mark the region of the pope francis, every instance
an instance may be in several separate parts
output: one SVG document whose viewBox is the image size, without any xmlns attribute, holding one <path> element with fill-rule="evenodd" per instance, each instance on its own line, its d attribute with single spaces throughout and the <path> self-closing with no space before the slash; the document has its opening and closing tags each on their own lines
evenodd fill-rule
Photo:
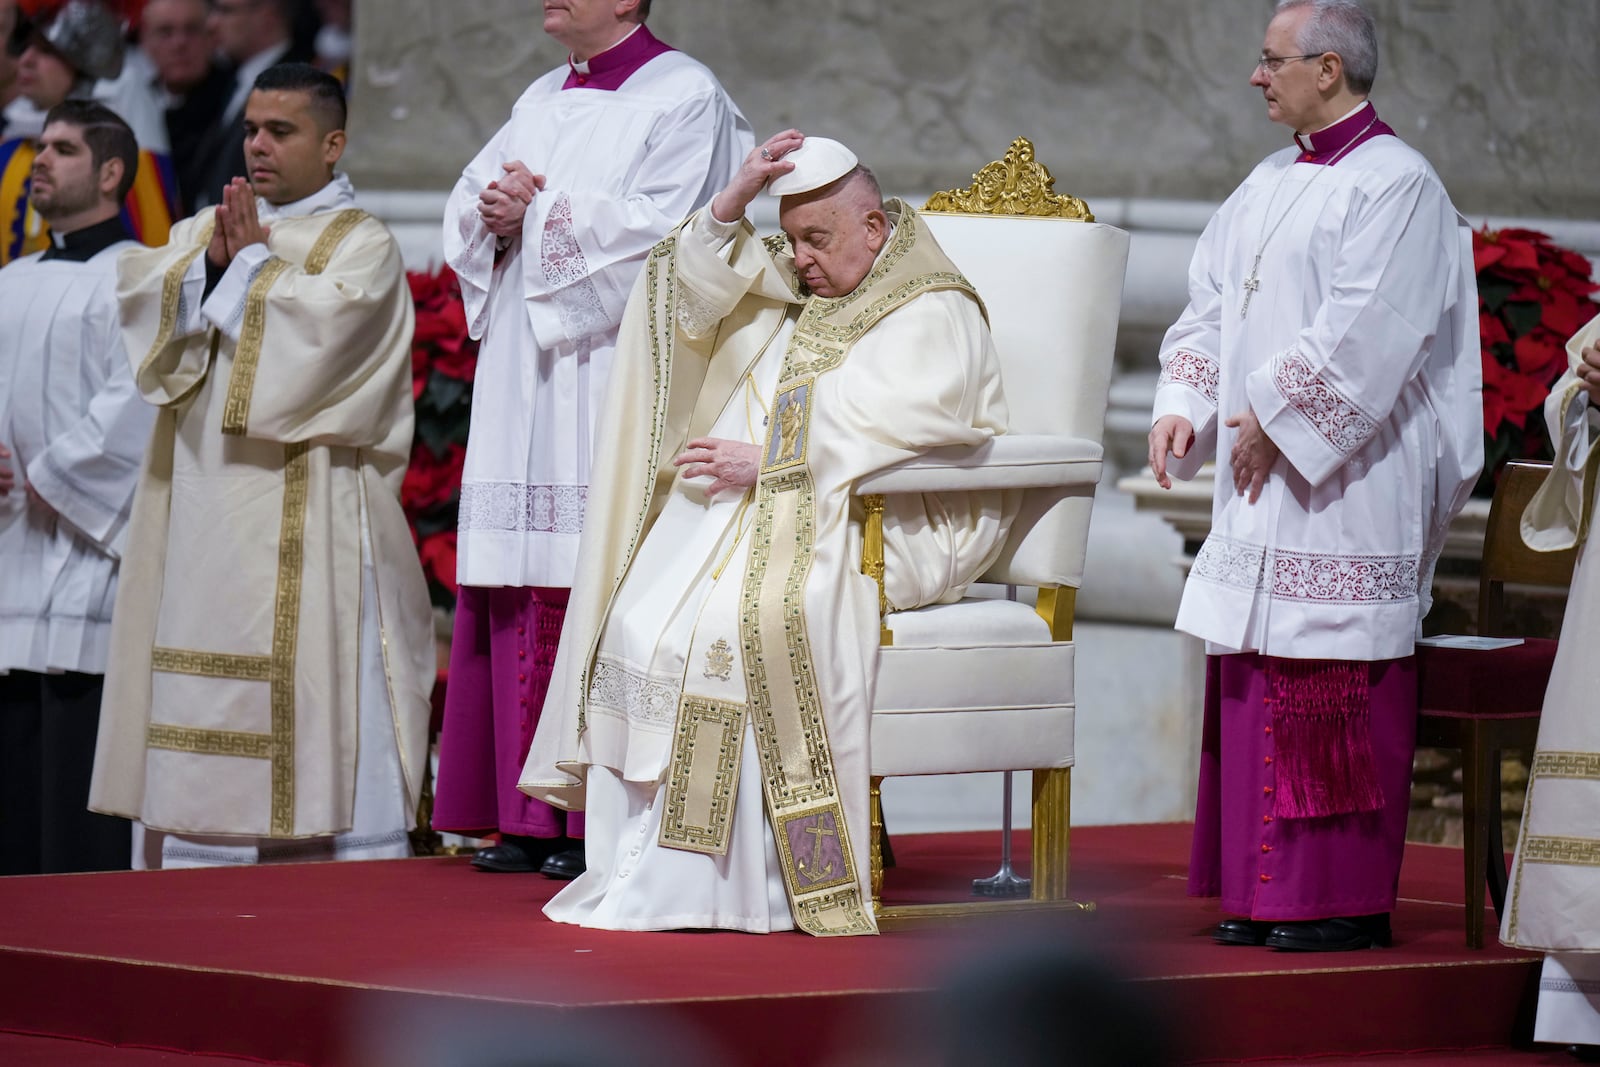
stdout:
<svg viewBox="0 0 1600 1067">
<path fill-rule="evenodd" d="M 879 629 L 879 589 L 859 569 L 859 513 L 850 491 L 858 478 L 937 446 L 978 443 L 1005 430 L 1007 416 L 996 355 L 978 297 L 908 205 L 881 199 L 875 179 L 843 144 L 789 130 L 753 150 L 727 188 L 653 249 L 627 309 L 598 445 L 583 546 L 554 676 L 521 784 L 532 795 L 588 811 L 587 871 L 552 900 L 545 912 L 558 921 L 623 930 L 706 928 L 841 935 L 875 933 L 868 886 L 868 730 Z M 886 524 L 889 604 L 903 609 L 957 596 L 999 553 L 1016 500 L 999 493 L 918 496 L 890 501 Z M 763 187 L 779 197 L 783 234 L 760 240 L 742 216 Z"/>
</svg>

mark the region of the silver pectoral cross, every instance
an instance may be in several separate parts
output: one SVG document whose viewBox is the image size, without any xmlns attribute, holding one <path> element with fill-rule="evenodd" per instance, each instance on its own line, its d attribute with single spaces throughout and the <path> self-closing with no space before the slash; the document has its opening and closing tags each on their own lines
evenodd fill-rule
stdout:
<svg viewBox="0 0 1600 1067">
<path fill-rule="evenodd" d="M 1254 260 L 1250 274 L 1243 283 L 1243 287 L 1246 291 L 1240 314 L 1242 319 L 1246 317 L 1254 293 L 1259 290 L 1260 286 L 1258 271 L 1261 255 L 1257 254 Z"/>
</svg>

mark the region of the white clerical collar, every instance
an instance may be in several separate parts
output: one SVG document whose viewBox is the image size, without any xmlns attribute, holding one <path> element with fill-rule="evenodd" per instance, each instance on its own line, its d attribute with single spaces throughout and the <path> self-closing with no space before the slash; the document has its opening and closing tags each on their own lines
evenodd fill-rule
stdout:
<svg viewBox="0 0 1600 1067">
<path fill-rule="evenodd" d="M 1310 134 L 1316 134 L 1332 128 L 1349 119 L 1364 109 L 1372 106 L 1369 100 L 1363 99 L 1360 103 L 1337 119 L 1314 131 L 1310 131 Z"/>
<path fill-rule="evenodd" d="M 631 30 L 605 49 L 595 55 L 602 55 L 617 47 L 626 41 L 642 28 L 643 23 L 635 23 Z M 569 52 L 569 62 L 572 69 L 581 74 L 590 74 L 589 62 L 595 57 L 581 61 L 574 60 Z"/>
<path fill-rule="evenodd" d="M 267 69 L 277 63 L 290 49 L 291 42 L 285 41 L 277 46 L 270 48 L 243 62 L 237 70 L 234 93 L 224 114 L 226 120 L 230 121 L 242 113 L 248 97 L 258 76 Z"/>
<path fill-rule="evenodd" d="M 352 184 L 345 174 L 339 173 L 318 191 L 298 201 L 276 206 L 258 198 L 258 214 L 263 222 L 279 219 L 303 217 L 319 213 L 351 207 L 356 203 Z"/>
</svg>

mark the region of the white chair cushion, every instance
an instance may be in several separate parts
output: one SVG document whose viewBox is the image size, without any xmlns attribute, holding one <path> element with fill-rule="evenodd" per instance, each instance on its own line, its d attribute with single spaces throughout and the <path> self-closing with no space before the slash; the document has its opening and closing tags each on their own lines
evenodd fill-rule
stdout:
<svg viewBox="0 0 1600 1067">
<path fill-rule="evenodd" d="M 878 493 L 885 494 L 1063 486 L 1073 485 L 1093 487 L 1100 477 L 1103 448 L 1098 442 L 1063 435 L 1019 434 L 993 438 L 976 446 L 961 446 L 938 448 L 858 480 L 857 494 Z"/>
<path fill-rule="evenodd" d="M 970 599 L 890 615 L 888 623 L 895 631 L 895 644 L 880 649 L 879 672 L 872 723 L 871 774 L 887 776 L 1073 766 L 1074 644 L 1050 642 L 1047 625 L 1028 605 L 1005 600 Z"/>
</svg>

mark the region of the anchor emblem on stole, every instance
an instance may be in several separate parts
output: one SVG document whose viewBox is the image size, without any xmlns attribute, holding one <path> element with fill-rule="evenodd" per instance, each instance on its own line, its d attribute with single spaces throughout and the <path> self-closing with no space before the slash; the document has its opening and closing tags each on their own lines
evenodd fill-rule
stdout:
<svg viewBox="0 0 1600 1067">
<path fill-rule="evenodd" d="M 813 835 L 813 846 L 809 866 L 805 858 L 797 858 L 796 865 L 799 874 L 809 882 L 815 883 L 833 875 L 836 866 L 830 857 L 823 866 L 823 853 L 824 837 L 836 837 L 836 831 L 822 824 L 819 818 L 818 825 L 803 827 L 806 833 Z"/>
</svg>

